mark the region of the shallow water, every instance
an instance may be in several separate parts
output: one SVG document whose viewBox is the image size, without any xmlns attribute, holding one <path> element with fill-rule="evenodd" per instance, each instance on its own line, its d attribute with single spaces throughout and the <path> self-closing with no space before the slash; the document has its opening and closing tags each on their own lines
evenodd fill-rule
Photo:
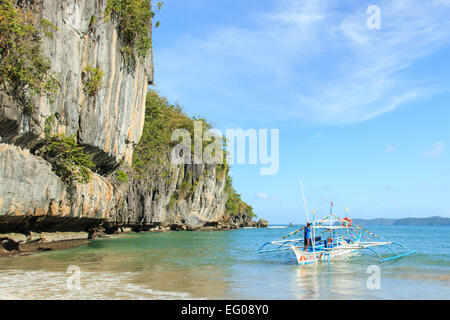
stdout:
<svg viewBox="0 0 450 320">
<path fill-rule="evenodd" d="M 374 227 L 370 230 L 387 238 L 404 244 L 418 252 L 414 255 L 379 265 L 375 256 L 369 252 L 345 260 L 300 267 L 294 263 L 293 253 L 288 252 L 265 255 L 258 255 L 254 253 L 264 242 L 276 239 L 297 227 L 286 228 L 252 229 L 218 232 L 179 232 L 134 234 L 117 236 L 113 238 L 93 241 L 86 246 L 63 251 L 48 252 L 0 259 L 0 297 L 5 299 L 450 299 L 450 227 Z M 367 268 L 373 264 L 381 267 L 381 289 L 368 290 L 367 282 L 371 274 L 367 273 Z M 75 271 L 80 270 L 78 278 Z"/>
</svg>

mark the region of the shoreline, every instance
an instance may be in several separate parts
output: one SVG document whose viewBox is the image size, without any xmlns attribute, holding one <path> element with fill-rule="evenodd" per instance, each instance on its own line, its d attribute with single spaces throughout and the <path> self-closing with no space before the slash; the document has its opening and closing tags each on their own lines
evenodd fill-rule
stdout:
<svg viewBox="0 0 450 320">
<path fill-rule="evenodd" d="M 138 231 L 134 231 L 130 228 L 118 228 L 123 230 L 111 233 L 99 232 L 92 233 L 82 232 L 48 232 L 36 233 L 32 232 L 28 235 L 18 233 L 0 234 L 0 259 L 5 258 L 41 252 L 66 250 L 86 245 L 92 240 L 107 239 L 119 235 L 128 235 L 144 233 L 154 233 L 177 232 L 183 231 L 190 232 L 225 231 L 229 231 L 250 228 L 259 228 L 257 227 L 240 227 L 236 228 L 207 226 L 190 229 L 173 229 L 169 227 L 165 228 L 161 228 Z"/>
<path fill-rule="evenodd" d="M 20 250 L 14 249 L 9 251 L 2 248 L 0 251 L 0 258 L 6 258 L 15 256 L 26 255 L 34 253 L 50 251 L 56 251 L 65 250 L 89 244 L 89 240 L 63 240 L 59 241 L 44 243 L 28 243 L 20 244 Z"/>
</svg>

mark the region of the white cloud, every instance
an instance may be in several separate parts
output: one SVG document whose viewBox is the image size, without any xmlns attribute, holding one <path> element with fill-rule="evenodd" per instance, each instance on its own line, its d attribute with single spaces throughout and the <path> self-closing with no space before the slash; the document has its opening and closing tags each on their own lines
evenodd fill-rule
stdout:
<svg viewBox="0 0 450 320">
<path fill-rule="evenodd" d="M 423 156 L 428 157 L 434 157 L 434 158 L 442 156 L 443 153 L 445 148 L 446 148 L 446 144 L 443 142 L 436 142 L 430 149 L 424 152 L 423 151 Z"/>
<path fill-rule="evenodd" d="M 265 193 L 261 192 L 258 192 L 256 196 L 258 198 L 264 200 L 269 200 L 269 196 Z"/>
<path fill-rule="evenodd" d="M 260 199 L 261 200 L 271 201 L 275 201 L 279 200 L 279 198 L 275 196 L 271 196 L 264 192 L 259 192 L 256 194 L 256 198 Z"/>
<path fill-rule="evenodd" d="M 421 58 L 433 52 L 450 41 L 450 33 L 444 30 L 450 28 L 450 20 L 444 16 L 449 14 L 435 1 L 428 2 L 409 0 L 402 1 L 382 1 L 380 5 L 383 24 L 381 30 L 368 30 L 364 22 L 367 16 L 361 9 L 343 17 L 335 37 L 329 40 L 340 41 L 339 46 L 347 55 L 337 62 L 336 75 L 324 80 L 306 93 L 299 94 L 298 107 L 308 109 L 307 116 L 315 122 L 329 124 L 349 123 L 365 121 L 394 110 L 409 101 L 427 94 L 431 89 L 432 84 L 416 83 L 402 76 L 401 73 Z"/>
<path fill-rule="evenodd" d="M 252 102 L 253 106 L 238 105 L 248 111 L 258 108 L 258 116 L 266 118 L 302 119 L 308 122 L 320 124 L 343 124 L 365 121 L 393 111 L 410 101 L 434 92 L 436 84 L 424 79 L 412 79 L 402 73 L 423 58 L 450 43 L 450 6 L 447 0 L 384 0 L 377 3 L 381 8 L 382 30 L 368 30 L 366 26 L 366 6 L 352 1 L 304 1 L 284 0 L 276 3 L 275 7 L 257 15 L 247 27 L 218 26 L 204 35 L 191 35 L 179 40 L 172 48 L 163 48 L 157 55 L 161 61 L 159 71 L 165 73 L 164 86 L 175 92 L 185 90 L 187 95 L 194 90 L 211 92 L 224 98 L 204 100 L 206 110 L 226 101 Z M 277 105 L 267 99 L 268 95 L 281 97 Z M 249 79 L 244 86 L 238 80 Z"/>
<path fill-rule="evenodd" d="M 304 1 L 300 2 L 296 1 L 289 1 L 279 2 L 279 6 L 275 12 L 271 12 L 263 16 L 265 19 L 273 22 L 281 22 L 279 23 L 290 25 L 296 28 L 303 28 L 310 27 L 314 24 L 323 20 L 328 17 L 326 13 L 328 6 L 327 2 L 319 0 L 320 1 Z"/>
<path fill-rule="evenodd" d="M 293 12 L 283 12 L 276 14 L 267 16 L 267 19 L 268 18 L 275 21 L 280 21 L 284 23 L 291 24 L 302 25 L 302 26 L 314 23 L 322 20 L 326 17 L 325 15 L 315 14 L 305 14 Z"/>
</svg>

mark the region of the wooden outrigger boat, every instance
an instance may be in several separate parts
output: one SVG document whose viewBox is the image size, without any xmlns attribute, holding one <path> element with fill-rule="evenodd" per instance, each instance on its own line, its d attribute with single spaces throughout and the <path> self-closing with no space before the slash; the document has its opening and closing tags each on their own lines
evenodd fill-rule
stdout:
<svg viewBox="0 0 450 320">
<path fill-rule="evenodd" d="M 351 219 L 347 217 L 341 218 L 333 214 L 333 203 L 331 203 L 330 214 L 322 219 L 312 221 L 310 228 L 311 232 L 311 237 L 309 246 L 305 249 L 305 243 L 304 239 L 295 238 L 304 232 L 306 226 L 298 229 L 284 236 L 279 240 L 266 242 L 257 252 L 259 254 L 283 251 L 293 251 L 299 265 L 305 265 L 320 262 L 329 262 L 336 259 L 343 258 L 357 254 L 362 250 L 368 250 L 375 254 L 379 259 L 380 263 L 396 259 L 413 254 L 415 251 L 409 249 L 404 245 L 386 240 L 358 225 L 354 225 Z M 305 209 L 308 223 L 310 222 L 305 199 L 303 194 L 305 205 Z M 385 256 L 384 251 L 388 251 L 389 256 Z M 364 237 L 368 241 L 363 241 Z"/>
</svg>

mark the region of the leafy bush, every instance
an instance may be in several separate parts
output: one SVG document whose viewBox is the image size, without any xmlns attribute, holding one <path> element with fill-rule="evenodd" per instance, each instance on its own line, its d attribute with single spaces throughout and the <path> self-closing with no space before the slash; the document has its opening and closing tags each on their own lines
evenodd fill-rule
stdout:
<svg viewBox="0 0 450 320">
<path fill-rule="evenodd" d="M 56 121 L 56 118 L 53 114 L 45 118 L 44 129 L 45 139 L 48 140 L 51 138 L 53 130 L 53 127 Z"/>
<path fill-rule="evenodd" d="M 103 73 L 101 69 L 93 67 L 93 65 L 90 65 L 84 68 L 84 72 L 86 73 L 86 77 L 85 88 L 89 96 L 95 96 L 98 92 L 102 85 L 102 79 L 104 74 Z"/>
<path fill-rule="evenodd" d="M 118 23 L 119 31 L 122 42 L 122 53 L 128 58 L 134 59 L 135 52 L 140 58 L 145 58 L 152 45 L 152 42 L 150 32 L 151 21 L 155 13 L 152 9 L 151 0 L 108 0 L 107 6 L 105 12 L 105 16 L 108 20 L 112 18 L 117 19 Z M 157 6 L 157 10 L 161 10 L 162 2 L 158 2 Z"/>
<path fill-rule="evenodd" d="M 31 100 L 31 95 L 36 94 L 50 98 L 57 92 L 58 86 L 57 80 L 51 71 L 51 65 L 49 60 L 45 58 L 40 47 L 43 34 L 51 35 L 49 28 L 54 29 L 48 20 L 42 20 L 41 24 L 44 29 L 44 33 L 33 25 L 33 16 L 31 12 L 15 8 L 11 0 L 0 0 L 0 90 L 14 99 L 22 109 L 22 113 L 31 114 L 33 107 Z"/>
<path fill-rule="evenodd" d="M 177 199 L 173 196 L 175 195 L 172 195 L 169 201 L 169 202 L 166 207 L 169 210 L 173 210 L 177 202 Z"/>
<path fill-rule="evenodd" d="M 58 31 L 58 28 L 54 25 L 48 20 L 47 19 L 43 19 L 40 21 L 40 25 L 42 29 L 42 32 L 47 36 L 51 38 L 53 38 L 53 32 Z"/>
<path fill-rule="evenodd" d="M 75 182 L 86 183 L 90 181 L 91 170 L 94 166 L 89 156 L 84 152 L 84 147 L 78 145 L 75 136 L 67 137 L 63 134 L 59 134 L 51 137 L 43 148 L 42 153 L 43 158 L 50 162 L 53 170 L 62 181 L 68 184 Z"/>
<path fill-rule="evenodd" d="M 121 170 L 117 170 L 119 171 L 116 171 L 116 177 L 119 181 L 124 182 L 124 183 L 128 181 L 128 174 L 125 172 Z"/>
<path fill-rule="evenodd" d="M 169 164 L 169 158 L 170 150 L 178 143 L 171 140 L 173 131 L 181 127 L 193 133 L 193 121 L 183 112 L 179 106 L 170 104 L 166 98 L 159 96 L 157 92 L 153 91 L 149 91 L 147 95 L 146 102 L 145 119 L 143 133 L 141 138 L 133 153 L 133 166 L 137 171 L 142 173 L 147 171 L 151 168 L 158 167 L 163 167 Z"/>
<path fill-rule="evenodd" d="M 193 191 L 193 187 L 191 183 L 191 181 L 184 180 L 181 184 L 179 188 L 178 187 L 178 192 L 179 195 L 177 200 L 185 198 L 188 195 Z"/>
<path fill-rule="evenodd" d="M 225 163 L 218 165 L 217 164 L 216 171 L 216 177 L 218 180 L 222 180 L 223 179 L 227 176 L 229 171 L 229 167 L 227 163 L 225 161 Z"/>
</svg>

